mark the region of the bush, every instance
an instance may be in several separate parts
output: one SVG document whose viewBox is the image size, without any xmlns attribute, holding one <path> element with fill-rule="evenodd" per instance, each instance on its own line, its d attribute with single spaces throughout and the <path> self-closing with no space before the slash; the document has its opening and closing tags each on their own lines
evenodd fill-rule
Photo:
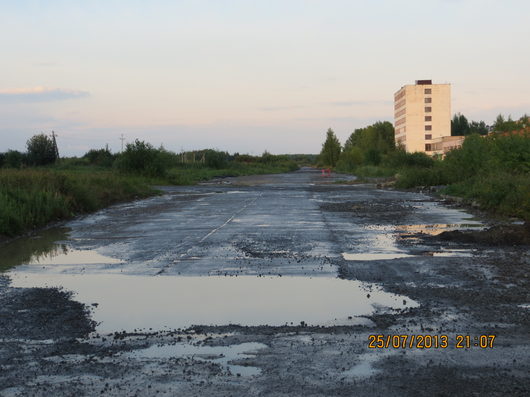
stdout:
<svg viewBox="0 0 530 397">
<path fill-rule="evenodd" d="M 429 168 L 435 165 L 435 161 L 433 158 L 426 154 L 422 152 L 407 153 L 404 149 L 399 149 L 392 152 L 387 155 L 384 161 L 385 165 L 398 169 L 404 167 L 414 167 Z"/>
<path fill-rule="evenodd" d="M 109 150 L 105 148 L 106 149 L 91 149 L 82 157 L 88 160 L 89 164 L 94 165 L 105 167 L 112 167 L 115 157 Z"/>
<path fill-rule="evenodd" d="M 44 134 L 35 135 L 27 141 L 27 157 L 29 164 L 38 166 L 50 164 L 54 163 L 58 159 L 57 151 L 54 140 L 46 135 Z"/>
<path fill-rule="evenodd" d="M 142 175 L 155 177 L 164 176 L 170 164 L 168 154 L 163 148 L 156 149 L 149 143 L 136 139 L 134 143 L 130 143 L 126 145 L 126 150 L 118 156 L 116 163 L 116 167 L 123 172 L 134 173 Z"/>
<path fill-rule="evenodd" d="M 230 157 L 228 153 L 210 149 L 205 151 L 204 155 L 205 157 L 205 165 L 212 168 L 219 169 L 224 168 L 227 166 L 229 158 Z"/>
<path fill-rule="evenodd" d="M 365 163 L 369 165 L 379 165 L 381 161 L 381 154 L 379 150 L 377 149 L 372 148 L 367 150 L 364 157 L 365 159 Z"/>
<path fill-rule="evenodd" d="M 25 154 L 18 151 L 12 150 L 10 150 L 4 154 L 4 166 L 8 168 L 20 168 L 25 164 L 27 163 L 27 157 Z"/>
<path fill-rule="evenodd" d="M 403 168 L 399 173 L 396 182 L 396 187 L 403 188 L 411 188 L 417 186 L 433 186 L 444 185 L 448 183 L 448 179 L 443 170 L 442 167 L 427 168 L 413 167 Z"/>
</svg>

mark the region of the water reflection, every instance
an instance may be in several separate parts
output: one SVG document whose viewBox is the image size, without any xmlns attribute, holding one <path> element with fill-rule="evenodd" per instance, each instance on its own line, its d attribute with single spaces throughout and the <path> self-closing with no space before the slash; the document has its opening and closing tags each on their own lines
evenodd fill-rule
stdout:
<svg viewBox="0 0 530 397">
<path fill-rule="evenodd" d="M 69 250 L 65 244 L 57 244 L 57 242 L 68 238 L 67 233 L 71 230 L 68 228 L 51 228 L 42 231 L 36 235 L 28 237 L 19 238 L 7 244 L 0 246 L 0 272 L 3 272 L 13 267 L 23 264 L 34 262 L 40 258 L 47 257 L 52 258 L 65 253 Z"/>
<path fill-rule="evenodd" d="M 418 306 L 415 302 L 406 297 L 385 292 L 381 288 L 356 281 L 322 277 L 313 278 L 303 277 L 257 277 L 249 276 L 229 277 L 211 276 L 207 277 L 161 276 L 128 276 L 116 274 L 46 274 L 31 272 L 18 272 L 9 274 L 15 287 L 62 287 L 76 293 L 75 299 L 88 305 L 94 304 L 92 318 L 99 323 L 98 331 L 104 333 L 124 330 L 145 329 L 186 328 L 193 325 L 221 325 L 236 324 L 256 326 L 261 325 L 298 325 L 303 322 L 310 325 L 325 325 L 332 321 L 353 325 L 361 323 L 358 316 L 371 315 L 379 306 L 398 310 Z"/>
<path fill-rule="evenodd" d="M 262 372 L 259 368 L 252 366 L 246 366 L 230 364 L 231 361 L 255 357 L 255 351 L 268 347 L 264 344 L 255 342 L 248 342 L 236 345 L 220 346 L 212 346 L 196 345 L 185 343 L 179 343 L 171 345 L 155 345 L 145 349 L 137 350 L 125 354 L 136 358 L 155 359 L 165 359 L 175 357 L 191 357 L 196 360 L 213 362 L 227 368 L 233 375 L 252 376 L 258 375 Z"/>
</svg>

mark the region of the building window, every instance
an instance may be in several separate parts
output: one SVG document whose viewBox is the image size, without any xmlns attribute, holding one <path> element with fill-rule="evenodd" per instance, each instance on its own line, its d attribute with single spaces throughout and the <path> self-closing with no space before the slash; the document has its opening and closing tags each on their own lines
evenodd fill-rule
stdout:
<svg viewBox="0 0 530 397">
<path fill-rule="evenodd" d="M 425 130 L 427 131 L 431 131 L 432 130 L 432 126 L 430 125 L 425 125 Z"/>
<path fill-rule="evenodd" d="M 426 98 L 424 99 L 425 103 L 432 103 L 432 98 Z"/>
<path fill-rule="evenodd" d="M 428 122 L 432 121 L 432 116 L 425 116 L 425 122 Z"/>
<path fill-rule="evenodd" d="M 424 109 L 426 113 L 428 113 L 432 111 L 432 108 L 430 107 L 425 107 L 425 109 Z"/>
<path fill-rule="evenodd" d="M 431 94 L 432 92 L 433 91 L 429 88 L 430 89 L 424 89 L 424 93 L 427 94 Z"/>
<path fill-rule="evenodd" d="M 425 134 L 425 140 L 431 140 L 432 138 L 432 134 Z"/>
<path fill-rule="evenodd" d="M 432 151 L 432 145 L 430 144 L 425 144 L 425 151 Z"/>
</svg>

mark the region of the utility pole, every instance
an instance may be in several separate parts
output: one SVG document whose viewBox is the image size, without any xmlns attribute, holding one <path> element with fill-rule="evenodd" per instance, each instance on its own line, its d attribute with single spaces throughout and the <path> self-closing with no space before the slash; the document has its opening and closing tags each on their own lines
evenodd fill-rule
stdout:
<svg viewBox="0 0 530 397">
<path fill-rule="evenodd" d="M 56 140 L 56 136 L 53 130 L 52 129 L 52 134 L 51 132 L 52 138 L 55 158 L 56 160 L 59 159 L 59 155 L 58 148 Z"/>
<path fill-rule="evenodd" d="M 123 152 L 123 148 L 124 142 L 125 139 L 123 134 L 122 133 L 120 138 L 119 138 L 121 141 L 121 152 Z"/>
</svg>

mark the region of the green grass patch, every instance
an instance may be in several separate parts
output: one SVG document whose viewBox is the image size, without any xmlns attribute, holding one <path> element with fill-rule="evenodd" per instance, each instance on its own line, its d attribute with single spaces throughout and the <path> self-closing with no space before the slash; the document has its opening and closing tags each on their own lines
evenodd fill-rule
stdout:
<svg viewBox="0 0 530 397">
<path fill-rule="evenodd" d="M 190 185 L 215 178 L 243 176 L 248 175 L 253 175 L 283 173 L 296 170 L 298 167 L 294 162 L 285 162 L 269 164 L 257 163 L 244 163 L 234 162 L 225 168 L 218 169 L 202 167 L 178 167 L 170 169 L 161 181 L 167 183 L 174 185 Z"/>
<path fill-rule="evenodd" d="M 446 187 L 442 192 L 446 194 L 460 197 L 477 202 L 481 208 L 500 215 L 513 216 L 529 221 L 530 219 L 530 174 L 525 174 L 515 175 L 504 172 L 497 173 L 473 177 L 467 180 L 452 184 Z"/>
<path fill-rule="evenodd" d="M 117 202 L 148 196 L 155 193 L 144 179 L 114 173 L 109 171 L 101 172 L 62 171 L 43 169 L 0 169 L 0 235 L 14 236 L 35 228 L 43 226 L 52 221 L 68 218 L 78 213 L 91 212 Z"/>
</svg>

